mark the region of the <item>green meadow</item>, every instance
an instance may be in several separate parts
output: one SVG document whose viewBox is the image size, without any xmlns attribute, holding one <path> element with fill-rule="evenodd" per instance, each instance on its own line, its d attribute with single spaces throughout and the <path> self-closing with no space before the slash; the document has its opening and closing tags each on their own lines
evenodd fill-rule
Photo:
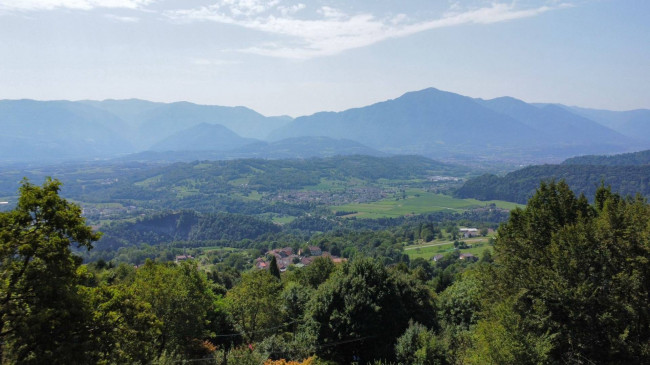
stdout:
<svg viewBox="0 0 650 365">
<path fill-rule="evenodd" d="M 358 212 L 350 215 L 360 218 L 374 218 L 397 217 L 412 214 L 420 214 L 446 210 L 453 211 L 459 211 L 483 207 L 494 204 L 499 208 L 510 210 L 522 205 L 503 201 L 481 201 L 473 199 L 459 199 L 446 195 L 433 193 L 415 189 L 410 189 L 406 191 L 406 198 L 395 198 L 391 197 L 379 201 L 367 203 L 355 203 L 331 207 L 332 211 L 341 211 Z"/>
<path fill-rule="evenodd" d="M 434 241 L 420 245 L 413 245 L 405 247 L 405 253 L 409 256 L 410 260 L 417 258 L 423 258 L 427 260 L 431 259 L 436 255 L 441 254 L 445 255 L 445 254 L 453 252 L 455 249 L 453 242 L 446 241 L 437 243 Z M 466 243 L 472 247 L 460 250 L 461 253 L 471 253 L 480 258 L 486 250 L 491 250 L 491 246 L 487 244 L 488 238 L 486 237 L 480 240 L 465 240 Z"/>
</svg>

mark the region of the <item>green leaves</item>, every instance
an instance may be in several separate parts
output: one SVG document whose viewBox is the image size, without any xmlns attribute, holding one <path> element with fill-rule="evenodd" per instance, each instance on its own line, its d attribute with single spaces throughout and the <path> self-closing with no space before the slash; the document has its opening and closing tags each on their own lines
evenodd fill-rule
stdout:
<svg viewBox="0 0 650 365">
<path fill-rule="evenodd" d="M 70 252 L 70 244 L 90 248 L 93 242 L 99 239 L 100 235 L 87 226 L 78 206 L 59 197 L 60 182 L 48 178 L 41 188 L 24 181 L 20 190 L 21 195 L 16 208 L 8 213 L 0 213 L 0 331 L 0 354 L 9 362 L 74 362 L 83 357 L 83 349 L 87 336 L 84 324 L 83 298 L 76 288 L 81 279 L 77 271 L 81 260 Z"/>
<path fill-rule="evenodd" d="M 364 361 L 375 359 L 392 358 L 392 349 L 397 338 L 408 326 L 409 320 L 413 319 L 430 325 L 434 318 L 432 298 L 428 290 L 403 273 L 386 269 L 380 262 L 368 259 L 359 259 L 345 264 L 324 283 L 320 285 L 311 301 L 307 315 L 312 320 L 310 324 L 316 340 L 321 347 L 317 350 L 319 356 L 344 363 L 351 361 L 353 357 L 359 357 Z"/>
<path fill-rule="evenodd" d="M 583 197 L 576 198 L 564 182 L 556 183 L 542 184 L 525 209 L 513 211 L 510 221 L 500 228 L 495 247 L 495 269 L 488 272 L 486 313 L 477 330 L 476 351 L 499 352 L 494 354 L 495 363 L 518 363 L 516 348 L 497 350 L 503 345 L 520 343 L 523 353 L 539 353 L 541 362 L 606 361 L 637 362 L 648 355 L 650 336 L 650 318 L 647 307 L 650 294 L 650 242 L 649 237 L 650 207 L 642 198 L 624 199 L 601 186 L 596 194 L 595 207 L 589 206 Z M 515 357 L 509 361 L 506 352 Z"/>
</svg>

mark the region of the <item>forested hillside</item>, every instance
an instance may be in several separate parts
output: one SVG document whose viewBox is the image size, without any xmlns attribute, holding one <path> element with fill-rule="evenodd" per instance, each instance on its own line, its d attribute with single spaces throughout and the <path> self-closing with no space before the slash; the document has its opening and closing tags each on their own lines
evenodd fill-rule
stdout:
<svg viewBox="0 0 650 365">
<path fill-rule="evenodd" d="M 639 166 L 650 165 L 650 150 L 638 152 L 614 155 L 596 155 L 580 156 L 567 159 L 561 164 L 570 165 L 596 165 L 619 166 Z"/>
<path fill-rule="evenodd" d="M 650 197 L 650 165 L 641 166 L 577 165 L 564 164 L 562 165 L 551 165 L 531 166 L 509 173 L 502 177 L 488 174 L 468 180 L 464 185 L 455 192 L 455 196 L 463 198 L 473 198 L 483 200 L 497 199 L 521 203 L 525 203 L 534 193 L 540 181 L 563 180 L 578 194 L 585 194 L 585 196 L 592 197 L 601 182 L 617 191 L 622 195 L 634 195 L 638 193 L 647 197 Z"/>
</svg>

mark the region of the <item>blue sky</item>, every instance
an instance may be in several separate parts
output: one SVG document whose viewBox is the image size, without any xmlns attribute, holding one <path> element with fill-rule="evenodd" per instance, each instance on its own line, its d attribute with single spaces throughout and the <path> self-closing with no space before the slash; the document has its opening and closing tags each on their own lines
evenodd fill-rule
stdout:
<svg viewBox="0 0 650 365">
<path fill-rule="evenodd" d="M 318 0 L 0 0 L 0 99 L 30 98 L 43 100 L 70 99 L 139 98 L 158 101 L 189 101 L 206 104 L 248 106 L 266 115 L 303 115 L 324 110 L 342 110 L 396 97 L 408 91 L 432 87 L 474 97 L 490 98 L 507 95 L 531 102 L 555 102 L 586 107 L 620 110 L 650 107 L 650 1 L 644 0 L 421 0 L 330 1 Z"/>
</svg>

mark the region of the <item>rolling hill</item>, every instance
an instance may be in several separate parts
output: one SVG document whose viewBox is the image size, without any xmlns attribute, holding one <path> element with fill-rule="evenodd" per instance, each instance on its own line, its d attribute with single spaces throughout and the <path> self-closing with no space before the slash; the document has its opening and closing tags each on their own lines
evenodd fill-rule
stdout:
<svg viewBox="0 0 650 365">
<path fill-rule="evenodd" d="M 561 163 L 565 165 L 597 165 L 620 166 L 637 166 L 650 165 L 650 150 L 645 150 L 645 151 L 607 156 L 593 155 L 581 156 L 570 158 Z"/>
<path fill-rule="evenodd" d="M 565 180 L 576 193 L 583 193 L 587 198 L 592 199 L 597 188 L 601 182 L 623 195 L 634 195 L 638 193 L 650 198 L 650 150 L 641 152 L 607 156 L 584 156 L 567 159 L 562 164 L 529 166 L 502 176 L 487 174 L 468 180 L 463 186 L 456 191 L 455 196 L 462 198 L 473 198 L 483 200 L 497 199 L 515 202 L 524 204 L 532 196 L 542 180 Z"/>
</svg>

